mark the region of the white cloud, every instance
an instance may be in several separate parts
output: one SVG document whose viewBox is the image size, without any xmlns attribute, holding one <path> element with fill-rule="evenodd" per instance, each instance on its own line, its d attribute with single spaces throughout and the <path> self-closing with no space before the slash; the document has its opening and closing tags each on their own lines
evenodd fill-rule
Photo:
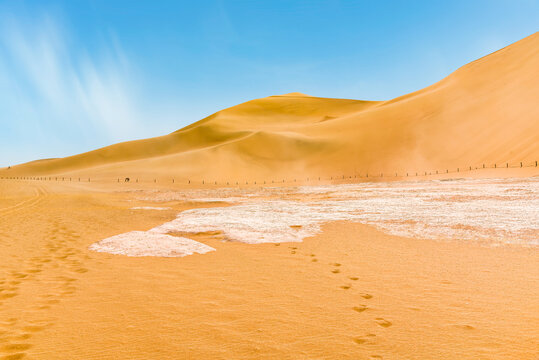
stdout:
<svg viewBox="0 0 539 360">
<path fill-rule="evenodd" d="M 43 16 L 40 20 L 31 22 L 13 18 L 0 18 L 0 89 L 4 93 L 0 102 L 0 131 L 5 134 L 6 130 L 32 144 L 37 144 L 45 139 L 61 142 L 63 147 L 56 146 L 55 154 L 40 153 L 35 156 L 67 155 L 114 142 L 149 136 L 144 114 L 150 112 L 142 106 L 141 95 L 137 93 L 138 82 L 131 69 L 130 63 L 119 42 L 113 36 L 97 50 L 91 51 L 70 37 L 70 33 L 50 16 Z M 10 142 L 0 135 L 0 143 Z M 0 162 L 9 161 L 1 157 Z M 0 153 L 4 152 L 0 144 Z"/>
</svg>

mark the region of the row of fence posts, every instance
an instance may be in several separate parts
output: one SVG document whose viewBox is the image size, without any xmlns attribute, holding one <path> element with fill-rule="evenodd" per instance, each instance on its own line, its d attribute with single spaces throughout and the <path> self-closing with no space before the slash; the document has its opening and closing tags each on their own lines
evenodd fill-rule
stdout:
<svg viewBox="0 0 539 360">
<path fill-rule="evenodd" d="M 433 175 L 433 171 L 429 172 L 425 171 L 423 176 L 428 176 Z M 536 160 L 534 164 L 528 167 L 538 167 L 538 161 Z M 523 162 L 519 162 L 519 167 L 522 168 L 524 167 Z M 435 176 L 440 174 L 439 170 L 435 170 Z M 482 164 L 482 169 L 487 169 L 486 164 Z M 365 178 L 369 178 L 369 173 L 365 173 Z M 469 166 L 469 171 L 474 170 L 472 166 Z M 449 175 L 449 169 L 446 169 L 445 173 Z M 419 172 L 415 172 L 415 177 L 419 176 Z M 342 175 L 342 180 L 346 179 L 346 175 Z M 201 180 L 203 185 L 207 183 L 205 180 Z M 456 168 L 456 172 L 460 172 L 460 168 Z M 384 173 L 380 173 L 380 177 L 384 177 Z M 493 168 L 498 168 L 496 162 Z M 506 168 L 509 168 L 509 163 L 506 163 Z M 406 177 L 409 177 L 409 172 L 406 172 Z M 188 178 L 188 184 L 191 184 L 191 180 Z M 250 183 L 247 181 L 245 181 L 245 185 L 248 185 Z M 396 172 L 394 177 L 398 177 L 398 173 Z M 275 184 L 275 180 L 272 180 L 271 184 Z M 231 183 L 227 180 L 226 185 L 228 185 Z M 329 180 L 334 180 L 332 175 Z M 341 178 L 339 177 L 335 177 L 335 181 L 336 180 Z M 479 167 L 475 167 L 475 170 L 479 170 Z M 311 179 L 309 177 L 305 179 L 308 181 Z M 322 177 L 318 177 L 318 181 L 320 181 Z M 283 179 L 281 183 L 285 183 L 285 179 Z M 239 185 L 238 180 L 234 184 Z M 350 174 L 349 179 L 352 179 L 352 176 Z M 358 175 L 354 175 L 354 178 L 357 178 Z M 293 179 L 294 182 L 297 182 L 297 179 Z M 254 180 L 253 184 L 258 184 Z M 217 185 L 217 181 L 215 181 L 214 184 Z M 266 181 L 263 181 L 263 184 L 266 184 Z M 359 179 L 363 176 L 359 175 Z M 175 179 L 172 179 L 173 184 Z M 372 179 L 372 173 L 371 176 Z"/>
<path fill-rule="evenodd" d="M 25 180 L 47 180 L 47 177 L 0 177 L 0 179 Z M 54 181 L 66 181 L 67 177 L 59 177 L 54 177 Z M 423 176 L 428 176 L 432 175 L 432 171 L 430 172 L 425 171 Z M 534 165 L 526 166 L 529 167 L 538 167 L 538 161 L 536 160 Z M 335 177 L 331 176 L 329 180 L 337 180 L 341 177 Z M 519 162 L 519 167 L 523 169 L 524 165 L 523 162 Z M 202 179 L 202 185 L 209 184 L 209 183 Z M 124 182 L 130 182 L 130 178 L 124 178 Z M 474 170 L 472 166 L 468 166 L 468 170 L 470 171 Z M 486 165 L 482 163 L 482 169 L 487 169 Z M 505 163 L 505 168 L 509 168 L 509 163 Z M 493 169 L 498 169 L 497 164 L 495 163 Z M 460 168 L 456 168 L 456 173 L 460 172 Z M 449 169 L 446 169 L 445 173 L 449 175 Z M 436 170 L 434 174 L 438 175 L 440 171 Z M 415 172 L 415 177 L 419 176 L 419 172 Z M 369 174 L 365 173 L 365 178 L 369 178 Z M 380 178 L 384 177 L 384 173 L 380 173 Z M 342 175 L 342 180 L 346 179 L 346 175 Z M 53 181 L 52 177 L 48 177 L 48 181 Z M 136 178 L 134 182 L 138 183 L 140 179 Z M 157 179 L 153 178 L 153 183 L 157 183 Z M 270 182 L 274 185 L 277 181 L 273 180 Z M 234 185 L 239 185 L 240 181 L 236 181 Z M 265 179 L 262 184 L 269 184 Z M 91 178 L 87 178 L 87 182 L 91 182 Z M 121 178 L 117 178 L 117 182 L 120 183 Z M 187 184 L 191 184 L 191 180 L 189 178 Z M 226 181 L 226 185 L 230 185 L 230 181 Z M 245 185 L 249 185 L 249 181 L 245 181 Z M 257 185 L 257 181 L 253 181 L 253 185 Z M 409 172 L 406 172 L 406 177 L 409 177 Z M 175 183 L 175 179 L 172 177 L 172 183 Z M 212 182 L 217 186 L 218 181 Z M 398 173 L 396 172 L 394 177 L 398 177 Z M 81 182 L 81 178 L 79 177 L 77 182 Z M 293 178 L 293 182 L 297 182 L 297 179 Z M 475 171 L 481 168 L 475 167 Z M 354 179 L 358 177 L 358 175 L 354 175 Z M 69 177 L 69 181 L 72 181 L 72 177 Z M 318 177 L 318 181 L 321 181 L 321 177 Z M 282 183 L 285 183 L 285 179 L 282 179 Z M 351 174 L 348 179 L 352 179 Z M 363 178 L 360 174 L 358 178 Z M 309 176 L 306 181 L 310 181 Z M 281 183 L 278 179 L 277 183 Z M 373 176 L 371 173 L 371 179 Z"/>
<path fill-rule="evenodd" d="M 73 181 L 72 177 L 66 178 L 68 177 L 0 177 L 0 179 L 10 180 L 24 180 L 43 181 Z M 87 178 L 87 182 L 91 182 L 91 178 Z M 79 177 L 77 182 L 81 182 L 81 178 Z"/>
</svg>

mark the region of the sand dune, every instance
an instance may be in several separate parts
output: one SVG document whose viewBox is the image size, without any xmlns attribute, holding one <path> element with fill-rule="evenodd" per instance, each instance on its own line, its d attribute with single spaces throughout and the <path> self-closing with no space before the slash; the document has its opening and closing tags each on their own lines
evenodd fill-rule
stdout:
<svg viewBox="0 0 539 360">
<path fill-rule="evenodd" d="M 323 98 L 294 93 L 253 100 L 218 112 L 171 134 L 159 137 L 117 144 L 82 154 L 60 159 L 51 159 L 14 166 L 9 170 L 0 170 L 1 175 L 17 175 L 70 174 L 99 177 L 143 176 L 217 180 L 287 178 L 303 175 L 326 176 L 332 174 L 401 173 L 428 170 L 441 170 L 520 162 L 531 164 L 539 158 L 539 109 L 536 105 L 536 95 L 539 91 L 539 32 L 516 43 L 464 66 L 439 82 L 422 90 L 392 100 L 379 102 Z"/>
</svg>

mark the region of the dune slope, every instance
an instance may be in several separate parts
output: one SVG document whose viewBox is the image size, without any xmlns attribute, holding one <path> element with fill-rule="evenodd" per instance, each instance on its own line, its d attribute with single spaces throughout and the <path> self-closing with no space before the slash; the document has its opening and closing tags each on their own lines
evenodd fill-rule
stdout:
<svg viewBox="0 0 539 360">
<path fill-rule="evenodd" d="M 117 144 L 82 154 L 60 159 L 51 159 L 14 166 L 9 170 L 0 170 L 1 175 L 40 175 L 69 174 L 99 177 L 134 176 L 172 177 L 195 179 L 235 180 L 305 176 L 326 176 L 330 174 L 401 173 L 437 169 L 450 169 L 519 162 L 531 163 L 539 158 L 539 109 L 536 105 L 536 96 L 539 92 L 539 32 L 464 66 L 439 82 L 424 89 L 392 100 L 381 102 L 323 98 L 294 93 L 257 99 L 223 110 L 173 133 L 160 137 Z"/>
</svg>

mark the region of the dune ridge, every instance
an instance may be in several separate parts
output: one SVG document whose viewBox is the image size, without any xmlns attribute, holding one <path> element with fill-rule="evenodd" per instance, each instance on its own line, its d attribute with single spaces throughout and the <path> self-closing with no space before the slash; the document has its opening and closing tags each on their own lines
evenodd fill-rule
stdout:
<svg viewBox="0 0 539 360">
<path fill-rule="evenodd" d="M 220 111 L 170 134 L 153 138 L 116 144 L 89 152 L 64 158 L 36 161 L 0 170 L 0 175 L 7 176 L 70 174 L 84 176 L 134 176 L 172 177 L 197 180 L 208 178 L 219 180 L 249 178 L 291 177 L 299 174 L 322 176 L 338 173 L 354 174 L 403 172 L 427 169 L 441 169 L 499 163 L 532 162 L 539 158 L 539 113 L 535 97 L 539 90 L 539 33 L 535 33 L 507 47 L 467 64 L 440 81 L 424 89 L 386 101 L 368 101 L 325 98 L 293 93 L 252 100 Z"/>
</svg>

